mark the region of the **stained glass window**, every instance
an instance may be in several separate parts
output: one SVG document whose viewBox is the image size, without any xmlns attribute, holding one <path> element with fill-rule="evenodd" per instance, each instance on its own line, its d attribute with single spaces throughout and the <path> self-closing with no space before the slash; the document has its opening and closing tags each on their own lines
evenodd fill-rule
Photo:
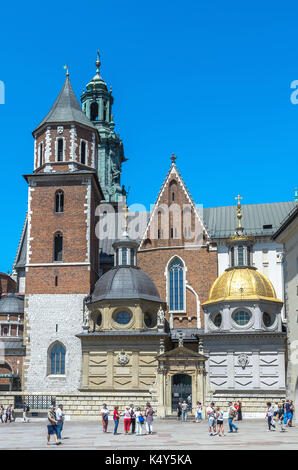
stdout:
<svg viewBox="0 0 298 470">
<path fill-rule="evenodd" d="M 184 269 L 183 265 L 181 261 L 176 258 L 171 264 L 169 268 L 170 280 L 170 311 L 180 311 L 184 310 Z"/>
<path fill-rule="evenodd" d="M 57 343 L 52 347 L 50 356 L 51 358 L 51 374 L 56 375 L 64 375 L 65 373 L 65 348 L 59 343 Z"/>
</svg>

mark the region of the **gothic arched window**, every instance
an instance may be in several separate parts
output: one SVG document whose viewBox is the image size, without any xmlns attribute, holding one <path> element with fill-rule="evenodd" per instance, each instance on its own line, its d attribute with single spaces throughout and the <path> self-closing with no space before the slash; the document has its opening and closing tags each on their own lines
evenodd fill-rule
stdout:
<svg viewBox="0 0 298 470">
<path fill-rule="evenodd" d="M 53 375 L 64 375 L 65 373 L 65 358 L 66 350 L 64 346 L 60 343 L 58 342 L 53 345 L 50 349 L 50 374 Z"/>
<path fill-rule="evenodd" d="M 169 289 L 170 311 L 184 311 L 184 266 L 181 260 L 175 258 L 171 263 L 169 267 Z"/>
<path fill-rule="evenodd" d="M 91 105 L 91 121 L 99 120 L 98 119 L 98 104 L 97 102 L 93 102 Z"/>
<path fill-rule="evenodd" d="M 64 212 L 64 193 L 62 190 L 58 190 L 55 195 L 55 211 L 56 213 L 60 213 Z"/>
<path fill-rule="evenodd" d="M 62 261 L 63 247 L 63 237 L 61 233 L 59 232 L 54 235 L 54 261 Z"/>
</svg>

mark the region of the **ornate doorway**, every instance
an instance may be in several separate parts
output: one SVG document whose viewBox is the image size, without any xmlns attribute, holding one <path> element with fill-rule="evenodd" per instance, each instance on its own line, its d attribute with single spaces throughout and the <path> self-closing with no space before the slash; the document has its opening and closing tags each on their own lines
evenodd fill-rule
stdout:
<svg viewBox="0 0 298 470">
<path fill-rule="evenodd" d="M 192 396 L 192 376 L 185 374 L 176 374 L 172 376 L 172 412 L 176 412 L 179 401 L 185 400 L 189 405 L 191 410 L 191 400 L 187 399 Z"/>
</svg>

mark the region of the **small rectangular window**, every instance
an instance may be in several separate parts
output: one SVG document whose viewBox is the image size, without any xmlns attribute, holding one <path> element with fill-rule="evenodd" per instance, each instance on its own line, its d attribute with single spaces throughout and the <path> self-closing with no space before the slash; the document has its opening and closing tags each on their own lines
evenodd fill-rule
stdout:
<svg viewBox="0 0 298 470">
<path fill-rule="evenodd" d="M 58 139 L 57 152 L 57 160 L 58 162 L 63 161 L 63 151 L 64 143 L 63 139 Z"/>
</svg>

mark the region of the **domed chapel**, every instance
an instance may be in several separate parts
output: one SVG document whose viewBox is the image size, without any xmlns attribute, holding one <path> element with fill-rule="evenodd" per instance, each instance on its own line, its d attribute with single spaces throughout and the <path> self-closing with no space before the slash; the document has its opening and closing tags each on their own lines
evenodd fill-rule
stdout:
<svg viewBox="0 0 298 470">
<path fill-rule="evenodd" d="M 284 398 L 286 393 L 285 360 L 286 342 L 283 281 L 283 246 L 272 239 L 272 235 L 295 202 L 241 205 L 239 195 L 237 206 L 203 208 L 195 203 L 177 167 L 177 157 L 172 155 L 169 169 L 151 211 L 142 215 L 145 221 L 143 232 L 134 237 L 133 223 L 135 215 L 127 209 L 127 192 L 121 182 L 122 166 L 126 161 L 123 143 L 116 132 L 112 110 L 114 99 L 100 72 L 100 57 L 98 52 L 95 75 L 83 91 L 80 105 L 72 88 L 68 71 L 62 88 L 50 111 L 33 132 L 34 144 L 33 171 L 23 176 L 28 184 L 28 209 L 14 265 L 13 275 L 17 284 L 17 292 L 24 295 L 24 358 L 20 381 L 25 394 L 47 394 L 63 402 L 68 415 L 96 416 L 100 404 L 104 401 L 110 406 L 117 404 L 122 408 L 130 401 L 143 406 L 146 401 L 152 401 L 160 417 L 175 415 L 178 401 L 191 396 L 192 403 L 214 401 L 226 405 L 227 401 L 242 400 L 245 416 L 259 416 L 266 402 Z M 109 204 L 118 215 L 119 237 L 112 229 L 107 213 Z M 97 226 L 103 227 L 98 236 Z"/>
</svg>

